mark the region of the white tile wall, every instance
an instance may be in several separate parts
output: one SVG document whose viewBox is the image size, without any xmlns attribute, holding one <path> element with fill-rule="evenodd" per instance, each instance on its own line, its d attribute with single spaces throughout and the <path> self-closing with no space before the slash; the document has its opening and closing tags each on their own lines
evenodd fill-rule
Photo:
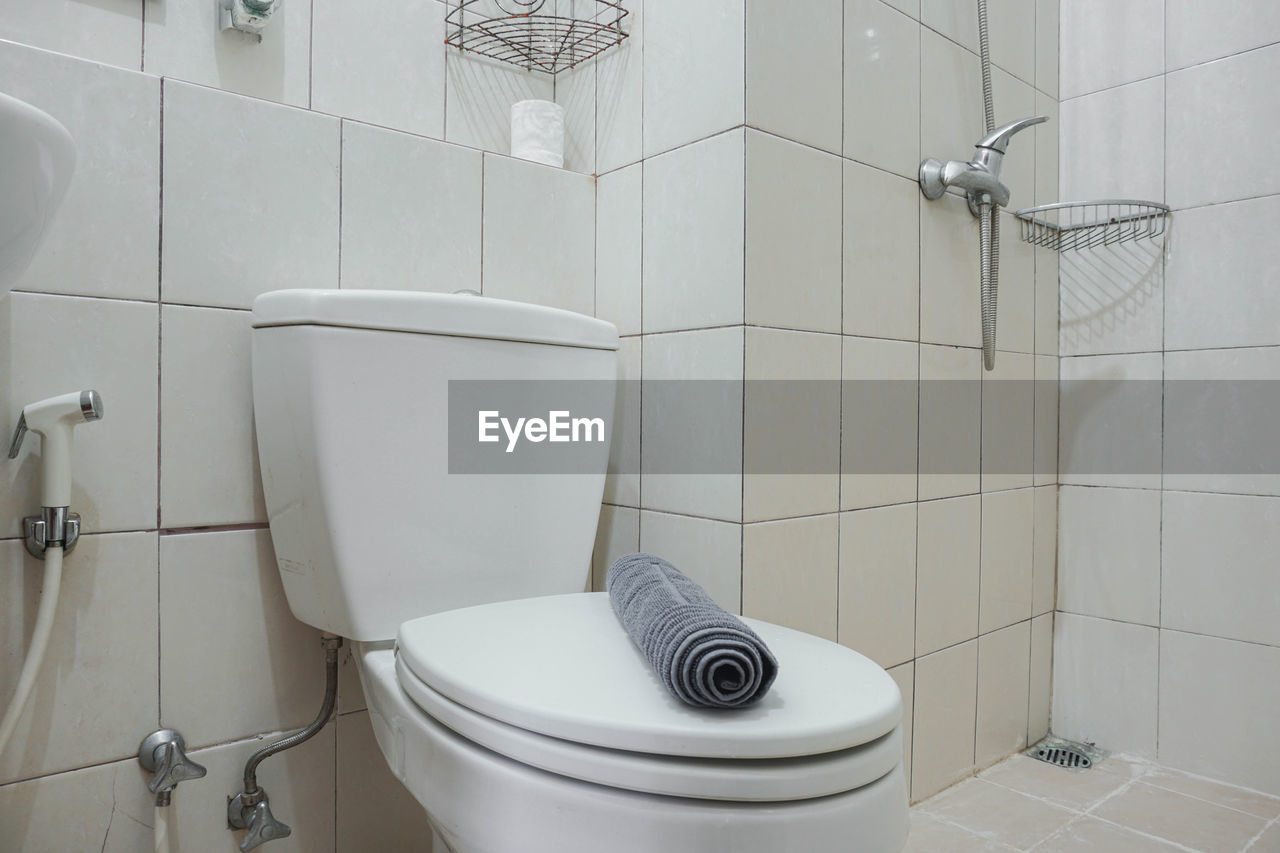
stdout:
<svg viewBox="0 0 1280 853">
<path fill-rule="evenodd" d="M 337 812 L 336 849 L 340 851 L 383 850 L 407 853 L 432 853 L 431 828 L 424 809 L 390 770 L 374 737 L 367 711 L 338 717 L 336 722 L 337 756 L 336 762 L 337 792 L 335 807 Z"/>
<path fill-rule="evenodd" d="M 510 154 L 510 108 L 515 103 L 527 99 L 555 100 L 554 82 L 545 75 L 469 54 L 448 50 L 445 57 L 447 87 L 445 99 L 445 137 L 447 141 L 502 154 Z"/>
<path fill-rule="evenodd" d="M 1228 4 L 1217 3 L 1212 0 L 1165 0 L 1166 28 L 1165 54 L 1167 66 L 1171 70 L 1224 57 L 1280 41 L 1280 7 L 1268 0 L 1242 0 Z"/>
<path fill-rule="evenodd" d="M 614 433 L 610 447 L 610 457 L 604 495 L 605 502 L 637 508 L 640 504 L 641 450 L 641 402 L 642 338 L 634 337 L 621 339 L 618 354 L 618 376 L 622 381 L 615 399 Z"/>
<path fill-rule="evenodd" d="M 1164 40 L 1165 0 L 1132 0 L 1118 4 L 1109 0 L 1062 0 L 1060 17 L 1061 95 L 1065 99 L 1161 74 L 1164 70 Z"/>
<path fill-rule="evenodd" d="M 803 518 L 743 525 L 742 614 L 807 632 L 833 641 L 837 639 L 838 536 L 839 516 L 833 514 Z"/>
<path fill-rule="evenodd" d="M 841 406 L 841 463 L 840 508 L 845 510 L 915 501 L 917 494 L 917 413 L 919 405 L 916 379 L 919 373 L 919 347 L 907 342 L 847 336 L 843 340 L 843 354 Z"/>
<path fill-rule="evenodd" d="M 342 126 L 341 287 L 448 292 L 481 289 L 482 153 L 346 120 Z"/>
<path fill-rule="evenodd" d="M 639 550 L 660 555 L 684 570 L 711 595 L 720 606 L 734 613 L 742 612 L 742 529 L 739 525 L 695 517 L 645 511 L 640 513 Z"/>
<path fill-rule="evenodd" d="M 311 107 L 316 110 L 437 138 L 445 136 L 445 47 L 442 36 L 447 5 L 433 0 L 399 0 L 379 5 L 377 14 L 359 5 L 320 2 L 314 4 L 312 28 Z"/>
<path fill-rule="evenodd" d="M 978 767 L 988 766 L 1025 747 L 1027 743 L 1030 680 L 1031 624 L 1028 620 L 980 637 L 978 643 L 977 731 L 975 762 Z"/>
<path fill-rule="evenodd" d="M 839 543 L 840 551 L 839 578 L 839 641 L 886 667 L 892 667 L 915 658 L 916 539 L 917 507 L 914 503 L 897 506 L 843 513 L 840 517 Z"/>
<path fill-rule="evenodd" d="M 593 556 L 591 587 L 594 591 L 605 591 L 607 587 L 606 581 L 609 568 L 619 557 L 640 551 L 640 512 L 635 509 L 604 504 L 601 510 Z"/>
<path fill-rule="evenodd" d="M 621 335 L 635 335 L 641 333 L 642 219 L 643 165 L 638 164 L 599 176 L 597 182 L 595 301 L 596 316 L 614 323 Z"/>
<path fill-rule="evenodd" d="M 154 808 L 153 798 L 139 779 L 136 757 L 126 761 L 104 764 L 0 787 L 0 822 L 5 828 L 6 842 L 21 850 L 100 850 L 104 853 L 130 853 L 150 847 L 154 844 L 152 825 Z"/>
<path fill-rule="evenodd" d="M 980 64 L 978 56 L 927 27 L 920 30 L 920 122 L 919 131 L 920 157 L 933 157 L 944 162 L 971 154 L 975 142 L 983 137 L 983 99 Z M 919 157 L 908 170 L 900 173 L 908 177 L 918 177 Z M 925 0 L 925 4 L 952 6 L 952 0 Z M 937 208 L 938 204 L 923 206 Z"/>
<path fill-rule="evenodd" d="M 1063 200 L 1130 198 L 1162 202 L 1165 197 L 1164 155 L 1165 139 L 1164 107 L 1165 81 L 1161 75 L 1135 84 L 1111 88 L 1092 94 L 1063 101 L 1061 107 L 1061 194 Z"/>
<path fill-rule="evenodd" d="M 1059 496 L 1060 525 L 1058 609 L 1074 613 L 1148 625 L 1158 625 L 1160 618 L 1161 565 L 1160 554 L 1161 520 L 1161 492 L 1151 490 L 1063 487 Z"/>
<path fill-rule="evenodd" d="M 0 11 L 0 38 L 138 71 L 142 61 L 142 18 L 145 0 L 107 0 L 88 4 L 75 0 L 52 0 L 38 4 L 11 3 Z"/>
<path fill-rule="evenodd" d="M 1029 487 L 1033 484 L 1035 377 L 1035 356 L 1023 353 L 997 352 L 994 370 L 983 372 L 982 389 L 982 491 Z"/>
<path fill-rule="evenodd" d="M 165 82 L 164 233 L 162 260 L 162 291 L 165 301 L 216 307 L 250 308 L 256 294 L 290 287 L 327 288 L 338 285 L 340 128 L 338 119 L 175 81 Z"/>
<path fill-rule="evenodd" d="M 236 30 L 222 30 L 217 8 L 205 3 L 146 3 L 144 39 L 143 70 L 150 74 L 178 79 L 305 108 L 310 102 L 312 31 L 312 0 L 292 0 L 278 8 L 261 37 Z M 329 4 L 321 3 L 317 7 L 322 10 Z"/>
<path fill-rule="evenodd" d="M 1035 744 L 1045 737 L 1050 731 L 1054 623 L 1055 615 L 1051 612 L 1034 618 L 1031 623 L 1031 654 L 1027 744 Z"/>
<path fill-rule="evenodd" d="M 752 127 L 837 154 L 841 151 L 842 127 L 843 20 L 845 0 L 812 0 L 799 15 L 793 7 L 768 0 L 746 0 L 746 121 Z"/>
<path fill-rule="evenodd" d="M 979 492 L 980 484 L 982 409 L 981 391 L 982 353 L 976 349 L 921 345 L 920 350 L 920 411 L 919 494 L 921 500 Z"/>
<path fill-rule="evenodd" d="M 32 265 L 14 286 L 21 290 L 155 300 L 158 286 L 160 99 L 160 83 L 153 78 L 0 41 L 0 75 L 5 93 L 41 108 L 64 124 L 77 142 L 77 168 L 65 198 Z M 122 150 L 133 156 L 121 158 Z M 14 14 L 11 8 L 0 15 Z"/>
<path fill-rule="evenodd" d="M 919 522 L 917 538 L 916 622 L 916 655 L 923 655 L 961 642 L 978 634 L 981 542 L 981 499 L 975 496 L 919 503 Z"/>
<path fill-rule="evenodd" d="M 1030 488 L 984 494 L 981 498 L 981 528 L 982 532 L 980 582 L 979 631 L 984 634 L 1032 618 L 1034 492 Z"/>
<path fill-rule="evenodd" d="M 843 329 L 846 334 L 893 338 L 910 341 L 918 340 L 920 332 L 920 195 L 917 183 L 856 162 L 844 161 L 844 226 Z"/>
<path fill-rule="evenodd" d="M 921 145 L 921 29 L 918 24 L 876 0 L 847 0 L 845 11 L 844 153 L 846 157 L 914 179 L 918 173 Z"/>
<path fill-rule="evenodd" d="M 971 641 L 916 659 L 915 673 L 911 800 L 918 802 L 972 773 L 975 765 L 974 739 L 977 701 L 978 641 Z"/>
<path fill-rule="evenodd" d="M 920 205 L 920 335 L 923 342 L 956 346 L 981 347 L 981 303 L 977 297 L 979 278 L 979 240 L 973 217 L 964 199 L 947 193 L 940 200 Z"/>
<path fill-rule="evenodd" d="M 633 0 L 625 6 L 631 13 L 623 23 L 630 36 L 622 45 L 600 56 L 596 62 L 595 126 L 596 130 L 596 173 L 602 175 L 618 167 L 638 162 L 643 156 L 644 73 L 643 68 L 644 42 L 644 0 Z"/>
</svg>

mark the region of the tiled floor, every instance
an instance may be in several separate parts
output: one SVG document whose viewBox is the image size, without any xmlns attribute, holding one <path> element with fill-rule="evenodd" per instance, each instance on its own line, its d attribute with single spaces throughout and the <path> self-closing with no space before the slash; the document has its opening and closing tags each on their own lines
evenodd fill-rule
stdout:
<svg viewBox="0 0 1280 853">
<path fill-rule="evenodd" d="M 1232 786 L 1122 756 L 1109 757 L 1088 771 L 1073 772 L 1018 755 L 914 807 L 907 853 L 991 853 L 1017 851 L 1044 853 L 1165 853 L 1179 851 L 1198 853 L 1280 853 L 1280 798 Z"/>
</svg>

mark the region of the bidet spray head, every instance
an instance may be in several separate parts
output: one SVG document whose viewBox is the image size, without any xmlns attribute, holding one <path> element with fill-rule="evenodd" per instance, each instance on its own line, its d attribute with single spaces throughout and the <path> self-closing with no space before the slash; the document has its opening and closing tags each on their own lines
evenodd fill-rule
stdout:
<svg viewBox="0 0 1280 853">
<path fill-rule="evenodd" d="M 101 396 L 93 389 L 60 395 L 30 404 L 24 408 L 9 448 L 9 459 L 17 458 L 27 431 L 38 433 L 42 438 L 41 505 L 45 507 L 66 507 L 70 505 L 72 431 L 76 425 L 99 420 L 104 416 Z"/>
</svg>

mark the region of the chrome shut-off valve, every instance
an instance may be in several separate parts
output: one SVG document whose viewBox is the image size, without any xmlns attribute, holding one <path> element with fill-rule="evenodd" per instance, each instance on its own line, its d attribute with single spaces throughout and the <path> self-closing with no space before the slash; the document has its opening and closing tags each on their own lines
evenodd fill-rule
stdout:
<svg viewBox="0 0 1280 853">
<path fill-rule="evenodd" d="M 945 164 L 931 157 L 921 163 L 919 171 L 919 183 L 925 199 L 934 200 L 939 199 L 950 186 L 965 189 L 970 209 L 976 217 L 983 202 L 1003 207 L 1009 203 L 1011 192 L 1000 180 L 1002 162 L 1011 138 L 1020 131 L 1046 121 L 1048 116 L 1033 116 L 1015 121 L 993 131 L 975 145 L 973 158 L 968 162 L 950 161 Z"/>
<path fill-rule="evenodd" d="M 240 793 L 228 800 L 228 823 L 231 828 L 247 830 L 238 848 L 245 853 L 256 848 L 269 841 L 289 837 L 292 832 L 290 827 L 273 816 L 265 790 L 259 789 L 252 794 Z"/>
<path fill-rule="evenodd" d="M 147 736 L 140 744 L 137 756 L 142 767 L 154 774 L 148 785 L 148 790 L 156 796 L 157 805 L 167 805 L 172 791 L 182 782 L 204 777 L 207 772 L 206 768 L 190 759 L 185 752 L 185 743 L 181 734 L 174 730 L 162 729 Z"/>
</svg>

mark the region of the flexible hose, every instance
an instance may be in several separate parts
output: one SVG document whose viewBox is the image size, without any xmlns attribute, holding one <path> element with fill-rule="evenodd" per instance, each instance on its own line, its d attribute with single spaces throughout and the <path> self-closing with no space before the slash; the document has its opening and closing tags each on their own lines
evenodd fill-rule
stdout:
<svg viewBox="0 0 1280 853">
<path fill-rule="evenodd" d="M 154 809 L 154 853 L 169 853 L 170 849 L 168 830 L 168 807 L 157 804 Z"/>
<path fill-rule="evenodd" d="M 30 646 L 19 677 L 18 683 L 0 726 L 0 753 L 2 753 L 14 731 L 33 687 L 45 654 L 52 631 L 62 575 L 64 553 L 62 547 L 49 547 L 45 552 L 45 566 L 41 598 Z"/>
<path fill-rule="evenodd" d="M 999 267 L 999 206 L 986 202 L 979 206 L 980 232 L 981 274 L 980 278 L 984 368 L 989 371 L 995 368 Z M 987 0 L 977 0 L 980 53 L 982 72 L 985 130 L 989 135 L 995 128 L 987 8 Z"/>
</svg>

